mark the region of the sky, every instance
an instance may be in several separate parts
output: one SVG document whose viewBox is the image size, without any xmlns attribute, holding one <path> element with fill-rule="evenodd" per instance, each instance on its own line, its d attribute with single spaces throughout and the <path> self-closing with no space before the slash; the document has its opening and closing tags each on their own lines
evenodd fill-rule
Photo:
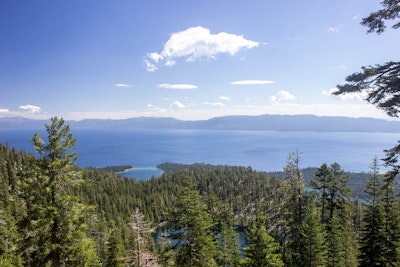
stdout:
<svg viewBox="0 0 400 267">
<path fill-rule="evenodd" d="M 389 118 L 384 113 L 363 100 L 363 95 L 335 96 L 331 94 L 338 84 L 343 84 L 347 76 L 361 70 L 361 66 L 381 64 L 399 57 L 399 31 L 388 28 L 383 34 L 367 34 L 367 29 L 359 24 L 362 18 L 381 8 L 378 0 L 269 0 L 204 0 L 200 1 L 170 0 L 118 0 L 114 1 L 96 0 L 58 0 L 0 1 L 0 117 L 22 116 L 27 118 L 42 119 L 56 116 L 71 120 L 96 118 L 107 119 L 122 119 L 141 116 L 170 117 L 185 120 L 197 120 L 228 115 L 294 114 L 312 114 L 320 116 L 339 116 Z"/>
</svg>

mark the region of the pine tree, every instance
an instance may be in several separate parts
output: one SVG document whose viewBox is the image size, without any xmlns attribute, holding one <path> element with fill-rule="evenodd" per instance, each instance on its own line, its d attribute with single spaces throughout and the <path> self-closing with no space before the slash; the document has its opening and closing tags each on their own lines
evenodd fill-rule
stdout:
<svg viewBox="0 0 400 267">
<path fill-rule="evenodd" d="M 255 267 L 283 267 L 282 255 L 280 251 L 279 243 L 276 242 L 272 236 L 268 234 L 267 229 L 266 223 L 266 219 L 264 215 L 259 215 L 255 222 L 253 223 L 248 235 L 248 241 L 247 239 L 248 247 L 244 248 L 245 256 L 243 263 L 244 266 Z"/>
<path fill-rule="evenodd" d="M 22 258 L 18 250 L 19 236 L 18 231 L 14 217 L 9 213 L 4 212 L 4 210 L 0 210 L 0 266 L 11 267 L 18 267 L 23 266 Z"/>
<path fill-rule="evenodd" d="M 328 219 L 328 215 L 327 208 L 329 200 L 328 197 L 329 188 L 329 184 L 332 179 L 332 174 L 331 170 L 328 166 L 328 165 L 324 163 L 321 167 L 317 169 L 316 173 L 314 175 L 315 180 L 311 180 L 310 182 L 310 186 L 317 191 L 315 193 L 319 195 L 318 202 L 319 205 L 321 209 L 321 218 L 320 220 L 322 224 L 326 224 Z"/>
<path fill-rule="evenodd" d="M 198 267 L 206 267 L 217 266 L 215 259 L 216 253 L 216 246 L 214 240 L 214 235 L 212 231 L 213 223 L 211 216 L 207 211 L 207 206 L 204 202 L 198 191 L 194 189 L 192 181 L 188 178 L 185 185 L 182 189 L 181 193 L 177 198 L 175 209 L 171 214 L 171 224 L 175 231 L 171 233 L 171 238 L 177 241 L 176 254 L 176 258 L 175 262 L 176 266 L 180 266 L 187 267 L 191 266 Z"/>
<path fill-rule="evenodd" d="M 331 174 L 330 179 L 328 183 L 328 200 L 329 198 L 328 205 L 329 214 L 328 216 L 329 220 L 332 220 L 335 210 L 344 211 L 346 204 L 350 199 L 350 190 L 348 186 L 348 175 L 346 175 L 339 164 L 335 162 L 330 166 Z"/>
<path fill-rule="evenodd" d="M 327 257 L 327 267 L 345 267 L 344 259 L 344 255 L 343 253 L 345 249 L 343 246 L 342 225 L 341 225 L 339 216 L 336 210 L 330 220 L 330 228 L 327 232 L 327 248 L 328 252 Z"/>
<path fill-rule="evenodd" d="M 94 253 L 94 243 L 86 235 L 87 226 L 84 222 L 88 207 L 80 203 L 78 198 L 69 193 L 72 188 L 79 186 L 82 181 L 81 174 L 77 169 L 75 163 L 77 159 L 76 154 L 72 151 L 76 143 L 68 125 L 63 120 L 56 117 L 51 119 L 51 124 L 45 126 L 49 137 L 46 143 L 37 132 L 31 141 L 39 157 L 37 161 L 32 161 L 31 165 L 26 167 L 20 185 L 21 192 L 20 196 L 24 201 L 26 208 L 25 217 L 18 223 L 24 232 L 23 251 L 26 262 L 29 266 L 44 266 L 50 263 L 55 267 L 73 263 L 82 266 L 94 266 L 99 264 Z"/>
<path fill-rule="evenodd" d="M 305 244 L 304 251 L 304 261 L 298 265 L 305 266 L 314 267 L 321 266 L 325 266 L 326 262 L 327 250 L 325 243 L 325 233 L 324 226 L 320 224 L 320 217 L 314 199 L 310 198 L 308 201 L 305 212 L 305 217 L 302 225 L 300 231 Z"/>
<path fill-rule="evenodd" d="M 214 194 L 208 197 L 208 204 L 214 224 L 213 231 L 216 237 L 217 251 L 217 255 L 216 259 L 219 267 L 220 266 L 226 267 L 231 266 L 238 266 L 240 261 L 239 246 L 238 239 L 239 241 L 239 236 L 235 229 L 234 224 L 234 220 L 231 208 L 227 204 L 223 204 Z"/>
<path fill-rule="evenodd" d="M 340 222 L 342 227 L 341 231 L 342 239 L 343 244 L 342 245 L 343 250 L 344 266 L 349 267 L 355 267 L 359 265 L 359 260 L 358 262 L 359 254 L 359 248 L 357 232 L 355 231 L 354 218 L 354 214 L 351 206 L 352 204 L 349 200 L 346 204 L 344 212 L 340 216 Z"/>
<path fill-rule="evenodd" d="M 239 246 L 238 240 L 239 236 L 230 222 L 223 222 L 220 227 L 220 231 L 217 240 L 217 260 L 218 266 L 226 267 L 230 267 L 239 266 L 240 259 Z"/>
<path fill-rule="evenodd" d="M 299 152 L 289 154 L 288 162 L 284 169 L 285 169 L 286 179 L 286 198 L 284 201 L 285 206 L 286 228 L 286 239 L 284 245 L 284 261 L 287 266 L 297 266 L 298 262 L 303 262 L 304 258 L 305 244 L 300 231 L 302 225 L 303 225 L 306 200 L 306 194 L 303 175 L 300 169 L 299 164 L 300 156 Z"/>
<path fill-rule="evenodd" d="M 125 265 L 119 260 L 122 256 L 121 249 L 122 251 L 122 244 L 121 235 L 116 226 L 115 227 L 115 222 L 112 221 L 111 224 L 110 234 L 108 239 L 107 242 L 107 250 L 105 262 L 102 267 L 121 267 Z"/>
<path fill-rule="evenodd" d="M 384 192 L 383 200 L 384 218 L 384 234 L 386 239 L 384 255 L 387 266 L 399 266 L 400 260 L 400 216 L 399 212 L 400 208 L 400 204 L 395 191 L 394 187 L 394 183 L 393 179 L 389 179 L 385 177 L 384 182 L 383 188 Z"/>
<path fill-rule="evenodd" d="M 369 195 L 366 213 L 363 219 L 364 227 L 362 231 L 361 246 L 361 266 L 365 267 L 384 266 L 386 261 L 385 256 L 385 242 L 386 244 L 384 217 L 384 208 L 382 204 L 383 193 L 382 188 L 382 178 L 379 172 L 377 159 L 375 156 L 372 166 L 372 172 L 370 178 L 366 187 L 365 192 Z"/>
</svg>

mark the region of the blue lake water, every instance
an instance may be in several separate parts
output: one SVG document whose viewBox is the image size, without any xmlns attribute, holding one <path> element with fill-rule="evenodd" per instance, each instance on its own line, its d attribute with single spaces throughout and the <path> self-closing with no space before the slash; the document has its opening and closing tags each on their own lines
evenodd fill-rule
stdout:
<svg viewBox="0 0 400 267">
<path fill-rule="evenodd" d="M 317 167 L 324 163 L 338 162 L 345 171 L 369 171 L 369 167 L 374 157 L 382 158 L 384 154 L 382 150 L 394 147 L 400 134 L 392 133 L 326 132 L 285 132 L 263 131 L 228 131 L 206 130 L 94 130 L 72 129 L 74 135 L 77 139 L 76 151 L 79 158 L 77 163 L 81 167 L 102 167 L 114 165 L 130 165 L 138 169 L 124 174 L 133 177 L 142 171 L 147 176 L 161 172 L 153 168 L 158 164 L 166 162 L 182 163 L 186 164 L 197 163 L 249 166 L 260 171 L 280 171 L 285 166 L 288 154 L 297 150 L 301 153 L 300 167 Z M 28 151 L 33 153 L 33 148 L 29 141 L 34 134 L 35 130 L 0 130 L 0 142 Z M 45 140 L 46 135 L 42 134 Z"/>
</svg>

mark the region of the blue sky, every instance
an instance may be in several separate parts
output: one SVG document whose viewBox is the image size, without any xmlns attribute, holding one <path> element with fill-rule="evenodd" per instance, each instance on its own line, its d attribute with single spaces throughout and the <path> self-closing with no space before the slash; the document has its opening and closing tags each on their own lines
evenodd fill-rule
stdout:
<svg viewBox="0 0 400 267">
<path fill-rule="evenodd" d="M 172 117 L 187 120 L 194 120 L 227 115 L 292 114 L 313 114 L 318 115 L 386 118 L 385 114 L 362 100 L 363 95 L 348 95 L 344 97 L 335 97 L 330 94 L 337 84 L 343 83 L 346 76 L 360 70 L 361 66 L 383 63 L 399 56 L 399 32 L 389 29 L 381 35 L 366 34 L 366 29 L 360 25 L 361 18 L 380 8 L 379 2 L 370 0 L 305 0 L 270 1 L 260 0 L 242 1 L 230 0 L 206 1 L 162 0 L 130 1 L 125 0 L 111 1 L 96 0 L 72 1 L 37 0 L 33 1 L 0 1 L 0 117 L 17 116 L 41 119 L 56 116 L 77 120 L 88 118 L 105 118 L 115 119 L 142 116 Z"/>
</svg>

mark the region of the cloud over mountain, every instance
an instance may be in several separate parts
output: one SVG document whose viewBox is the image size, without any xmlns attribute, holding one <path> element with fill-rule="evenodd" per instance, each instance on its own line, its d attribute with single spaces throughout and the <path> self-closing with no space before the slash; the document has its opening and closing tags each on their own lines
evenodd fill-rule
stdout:
<svg viewBox="0 0 400 267">
<path fill-rule="evenodd" d="M 20 109 L 27 111 L 31 113 L 36 113 L 40 112 L 41 108 L 39 106 L 29 105 L 21 105 L 23 106 L 19 106 L 19 110 Z"/>
<path fill-rule="evenodd" d="M 271 103 L 278 103 L 284 101 L 289 101 L 294 99 L 295 97 L 294 95 L 289 92 L 285 90 L 280 90 L 277 94 L 270 97 L 269 99 Z"/>
</svg>

